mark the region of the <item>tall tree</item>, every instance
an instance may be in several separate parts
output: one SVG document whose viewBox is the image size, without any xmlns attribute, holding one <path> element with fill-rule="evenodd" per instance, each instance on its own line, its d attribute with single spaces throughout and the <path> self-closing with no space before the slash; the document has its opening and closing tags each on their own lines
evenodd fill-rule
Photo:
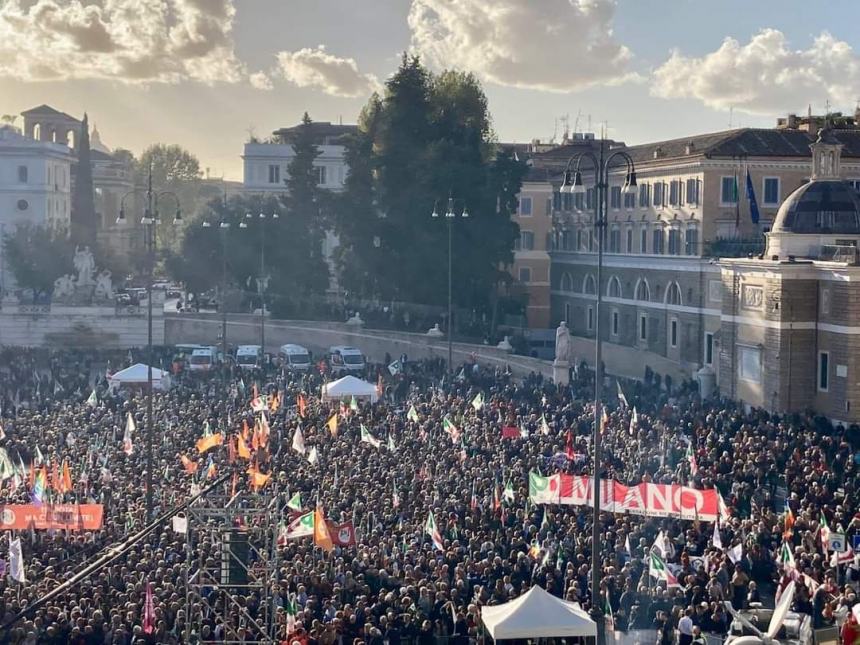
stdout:
<svg viewBox="0 0 860 645">
<path fill-rule="evenodd" d="M 77 142 L 77 162 L 75 172 L 74 191 L 72 198 L 70 221 L 70 233 L 72 239 L 76 244 L 88 246 L 95 251 L 97 226 L 94 199 L 94 193 L 88 125 L 88 117 L 85 112 L 81 125 L 80 135 Z"/>
<path fill-rule="evenodd" d="M 404 56 L 398 71 L 388 80 L 383 97 L 372 96 L 361 115 L 358 134 L 350 140 L 347 151 L 350 173 L 344 193 L 337 201 L 337 227 L 343 247 L 339 255 L 341 281 L 364 295 L 443 306 L 447 299 L 447 225 L 444 217 L 431 218 L 434 202 L 444 214 L 448 195 L 454 195 L 458 214 L 466 206 L 471 218 L 453 221 L 453 275 L 455 304 L 475 310 L 488 310 L 500 281 L 506 276 L 502 266 L 512 261 L 512 246 L 518 231 L 511 218 L 526 166 L 496 151 L 486 99 L 479 82 L 471 74 L 449 71 L 436 76 L 428 72 L 416 57 Z"/>
<path fill-rule="evenodd" d="M 34 300 L 51 293 L 56 279 L 64 275 L 73 273 L 73 246 L 65 230 L 56 230 L 27 223 L 16 226 L 15 230 L 3 238 L 4 259 L 12 272 L 18 287 L 32 290 Z"/>
</svg>

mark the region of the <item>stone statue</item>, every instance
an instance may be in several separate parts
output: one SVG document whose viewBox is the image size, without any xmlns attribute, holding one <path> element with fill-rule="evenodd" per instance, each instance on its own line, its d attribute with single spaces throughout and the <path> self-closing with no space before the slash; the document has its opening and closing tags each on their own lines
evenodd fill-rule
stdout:
<svg viewBox="0 0 860 645">
<path fill-rule="evenodd" d="M 565 363 L 569 362 L 571 353 L 571 341 L 569 331 L 566 322 L 562 321 L 557 329 L 555 347 L 555 362 L 558 363 L 564 362 Z"/>
<path fill-rule="evenodd" d="M 94 298 L 101 300 L 112 300 L 114 296 L 111 279 L 111 272 L 108 270 L 104 270 L 96 276 Z"/>
<path fill-rule="evenodd" d="M 74 295 L 75 291 L 75 285 L 73 276 L 69 275 L 65 275 L 56 279 L 54 283 L 53 293 L 52 297 L 56 300 L 60 300 L 68 298 Z"/>
<path fill-rule="evenodd" d="M 95 267 L 95 263 L 93 255 L 88 246 L 86 246 L 82 249 L 76 246 L 73 262 L 75 268 L 78 272 L 77 287 L 84 287 L 93 285 L 93 274 Z"/>
</svg>

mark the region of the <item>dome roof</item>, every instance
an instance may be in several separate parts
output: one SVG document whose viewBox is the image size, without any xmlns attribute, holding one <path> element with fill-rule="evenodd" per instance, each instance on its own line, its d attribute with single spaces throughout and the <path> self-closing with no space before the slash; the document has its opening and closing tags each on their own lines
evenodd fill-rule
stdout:
<svg viewBox="0 0 860 645">
<path fill-rule="evenodd" d="M 860 198 L 850 183 L 840 180 L 814 180 L 801 186 L 788 196 L 780 207 L 772 228 L 772 233 L 823 234 L 837 234 L 860 235 Z"/>
</svg>

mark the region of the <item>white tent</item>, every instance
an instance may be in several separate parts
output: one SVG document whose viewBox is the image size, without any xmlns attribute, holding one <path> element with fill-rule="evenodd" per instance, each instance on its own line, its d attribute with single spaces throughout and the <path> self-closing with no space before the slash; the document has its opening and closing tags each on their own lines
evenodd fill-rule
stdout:
<svg viewBox="0 0 860 645">
<path fill-rule="evenodd" d="M 123 386 L 135 386 L 146 385 L 148 381 L 148 366 L 142 363 L 138 363 L 111 375 L 108 379 L 111 388 L 117 388 Z M 166 371 L 152 367 L 152 374 L 153 388 L 156 390 L 167 390 L 170 386 L 170 374 Z"/>
<path fill-rule="evenodd" d="M 373 404 L 378 400 L 378 395 L 376 386 L 353 376 L 349 375 L 323 385 L 321 395 L 322 400 L 352 398 L 369 398 Z"/>
<path fill-rule="evenodd" d="M 595 623 L 578 603 L 565 601 L 550 594 L 540 587 L 534 586 L 527 593 L 505 604 L 481 607 L 481 617 L 488 632 L 494 640 L 538 638 L 571 637 L 577 636 L 596 637 L 597 628 Z"/>
</svg>

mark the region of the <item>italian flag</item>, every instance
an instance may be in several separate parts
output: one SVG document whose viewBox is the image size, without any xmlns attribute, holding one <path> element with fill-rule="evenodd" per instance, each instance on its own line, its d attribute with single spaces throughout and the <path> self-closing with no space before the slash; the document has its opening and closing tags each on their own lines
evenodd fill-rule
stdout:
<svg viewBox="0 0 860 645">
<path fill-rule="evenodd" d="M 688 442 L 686 457 L 689 462 L 690 466 L 690 472 L 692 476 L 696 475 L 698 471 L 697 460 L 696 462 L 695 454 L 692 448 L 692 443 Z"/>
<path fill-rule="evenodd" d="M 314 512 L 312 511 L 300 516 L 291 522 L 286 528 L 283 534 L 283 540 L 289 540 L 314 535 Z"/>
<path fill-rule="evenodd" d="M 537 473 L 529 472 L 529 498 L 532 503 L 537 504 L 558 503 L 559 475 L 544 477 Z"/>
<path fill-rule="evenodd" d="M 665 562 L 657 553 L 651 552 L 649 556 L 649 575 L 658 580 L 663 580 L 667 583 L 667 588 L 680 587 L 676 577 L 670 572 Z"/>
<path fill-rule="evenodd" d="M 778 564 L 782 566 L 786 571 L 795 569 L 796 565 L 794 557 L 790 547 L 787 542 L 783 542 L 778 555 Z"/>
<path fill-rule="evenodd" d="M 457 443 L 459 439 L 460 433 L 457 427 L 446 417 L 443 421 L 443 429 L 451 438 L 452 443 Z"/>
<path fill-rule="evenodd" d="M 287 507 L 295 511 L 301 511 L 301 497 L 300 492 L 298 492 L 292 495 L 287 503 Z"/>
<path fill-rule="evenodd" d="M 425 533 L 429 535 L 433 543 L 434 548 L 441 550 L 444 550 L 443 540 L 436 524 L 435 518 L 432 511 L 431 511 L 428 516 L 425 526 Z"/>
<path fill-rule="evenodd" d="M 364 443 L 368 443 L 374 447 L 378 449 L 381 444 L 380 440 L 376 439 L 367 429 L 362 423 L 360 426 L 360 441 Z"/>
<path fill-rule="evenodd" d="M 291 594 L 286 603 L 285 609 L 287 618 L 287 622 L 286 627 L 288 636 L 296 631 L 296 621 L 298 610 L 295 594 Z"/>
<path fill-rule="evenodd" d="M 515 498 L 515 493 L 510 479 L 505 485 L 503 493 L 503 498 L 508 501 L 513 502 Z"/>
<path fill-rule="evenodd" d="M 819 527 L 820 537 L 822 548 L 825 553 L 829 550 L 829 537 L 831 532 L 825 515 L 821 512 L 820 516 Z"/>
</svg>

